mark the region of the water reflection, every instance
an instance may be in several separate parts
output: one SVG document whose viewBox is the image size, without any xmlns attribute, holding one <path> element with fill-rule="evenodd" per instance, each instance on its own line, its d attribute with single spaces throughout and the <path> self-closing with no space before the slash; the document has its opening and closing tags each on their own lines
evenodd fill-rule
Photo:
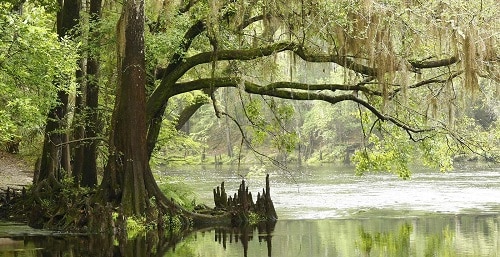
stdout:
<svg viewBox="0 0 500 257">
<path fill-rule="evenodd" d="M 276 222 L 265 222 L 255 225 L 251 225 L 240 227 L 234 227 L 230 228 L 224 227 L 219 227 L 214 229 L 215 241 L 222 245 L 225 250 L 227 247 L 227 243 L 233 243 L 233 238 L 235 243 L 241 242 L 243 249 L 243 256 L 246 257 L 248 256 L 249 241 L 254 240 L 254 231 L 257 230 L 258 234 L 257 238 L 259 243 L 266 242 L 267 254 L 268 257 L 272 256 L 272 235 Z"/>
<path fill-rule="evenodd" d="M 181 240 L 182 236 L 176 235 L 163 236 L 157 233 L 149 233 L 132 239 L 117 239 L 110 235 L 101 234 L 95 235 L 65 235 L 61 234 L 43 235 L 35 235 L 15 236 L 8 238 L 0 238 L 0 257 L 9 257 L 13 256 L 26 257 L 61 257 L 65 256 L 84 257 L 90 256 L 103 257 L 129 257 L 164 256 L 167 251 L 175 248 L 175 245 Z"/>
<path fill-rule="evenodd" d="M 290 220 L 278 221 L 271 233 L 265 233 L 261 231 L 212 229 L 211 231 L 196 232 L 179 244 L 182 248 L 189 247 L 191 256 L 219 256 L 223 257 L 266 256 L 280 257 L 291 256 L 398 256 L 496 256 L 500 251 L 500 231 L 499 217 L 495 215 L 429 215 L 424 217 L 404 218 L 339 219 L 335 220 Z M 167 252 L 165 256 L 184 256 L 173 250 Z"/>
<path fill-rule="evenodd" d="M 174 234 L 148 233 L 131 239 L 125 238 L 117 238 L 107 234 L 85 235 L 73 235 L 42 232 L 38 235 L 34 234 L 19 235 L 6 237 L 5 233 L 0 233 L 0 257 L 22 256 L 27 257 L 60 257 L 64 256 L 81 257 L 87 256 L 108 257 L 119 257 L 180 256 L 198 256 L 192 248 L 185 244 L 177 245 L 183 239 L 188 238 L 185 242 L 195 242 L 189 239 L 190 235 L 210 233 L 214 235 L 213 239 L 224 249 L 230 244 L 241 244 L 242 256 L 248 256 L 249 242 L 256 238 L 259 242 L 266 242 L 268 256 L 271 256 L 272 248 L 271 239 L 276 222 L 270 222 L 240 227 L 226 227 L 206 228 L 194 231 L 186 231 Z M 14 230 L 24 228 L 17 225 L 10 228 Z M 15 230 L 8 233 L 16 234 Z M 1 227 L 9 229 L 7 225 Z M 258 236 L 253 236 L 256 231 Z"/>
<path fill-rule="evenodd" d="M 150 234 L 132 240 L 118 239 L 103 235 L 85 236 L 53 235 L 14 226 L 4 228 L 0 223 L 0 257 L 25 256 L 115 256 L 202 257 L 215 256 L 225 257 L 268 256 L 278 257 L 299 256 L 313 257 L 331 256 L 500 256 L 500 169 L 465 169 L 447 174 L 424 172 L 416 173 L 412 180 L 403 181 L 392 175 L 382 174 L 371 174 L 361 178 L 354 176 L 353 170 L 343 170 L 330 167 L 322 167 L 315 169 L 309 169 L 305 175 L 297 176 L 293 183 L 278 174 L 272 178 L 273 198 L 280 220 L 268 227 L 218 228 L 207 228 L 197 231 L 189 231 L 177 236 Z M 232 170 L 220 170 L 180 171 L 174 174 L 200 192 L 199 202 L 211 203 L 213 186 L 225 181 L 228 188 L 237 188 L 242 178 Z M 253 180 L 249 178 L 250 191 L 258 191 L 263 187 L 261 178 Z"/>
<path fill-rule="evenodd" d="M 375 256 L 398 256 L 402 257 L 406 256 L 410 256 L 411 248 L 410 239 L 413 226 L 406 222 L 400 225 L 398 231 L 382 232 L 368 232 L 362 227 L 360 227 L 359 238 L 356 245 L 360 251 L 362 256 L 371 256 L 373 251 Z M 429 257 L 434 255 L 425 255 Z"/>
<path fill-rule="evenodd" d="M 231 257 L 263 256 L 274 257 L 297 256 L 362 256 L 496 256 L 500 251 L 500 224 L 498 215 L 468 215 L 428 215 L 423 217 L 405 218 L 335 219 L 325 220 L 283 220 L 273 223 L 237 228 L 218 227 L 186 232 L 179 235 L 163 235 L 151 233 L 132 239 L 120 239 L 105 235 L 72 236 L 68 235 L 23 235 L 6 237 L 0 233 L 0 257 L 23 256 L 27 257 L 80 256 L 127 257 L 132 256 L 143 257 L 147 256 L 168 257 L 206 257 L 210 256 Z"/>
</svg>

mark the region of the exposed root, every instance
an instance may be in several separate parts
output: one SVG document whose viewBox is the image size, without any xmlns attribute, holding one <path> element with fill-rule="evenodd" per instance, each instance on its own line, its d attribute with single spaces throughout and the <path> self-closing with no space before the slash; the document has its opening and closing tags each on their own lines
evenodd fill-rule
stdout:
<svg viewBox="0 0 500 257">
<path fill-rule="evenodd" d="M 31 227 L 72 232 L 91 233 L 111 233 L 119 237 L 126 236 L 129 219 L 138 219 L 147 230 L 154 229 L 160 232 L 177 233 L 194 228 L 199 228 L 216 226 L 237 226 L 255 222 L 276 220 L 276 215 L 273 207 L 271 212 L 257 210 L 267 210 L 265 199 L 269 199 L 269 185 L 263 190 L 262 197 L 259 196 L 255 205 L 243 181 L 238 192 L 239 197 L 226 200 L 224 205 L 218 204 L 215 196 L 216 205 L 215 209 L 204 208 L 193 211 L 188 210 L 165 196 L 154 180 L 153 176 L 145 175 L 145 182 L 149 185 L 148 190 L 149 199 L 144 217 L 124 217 L 119 204 L 104 201 L 98 189 L 79 188 L 70 183 L 62 184 L 54 180 L 48 179 L 41 181 L 23 193 L 16 193 L 15 201 L 11 199 L 9 204 L 0 206 L 0 217 L 12 216 L 25 217 Z M 255 219 L 254 214 L 268 217 Z M 24 216 L 12 211 L 20 209 Z M 269 212 L 274 214 L 269 216 Z"/>
</svg>

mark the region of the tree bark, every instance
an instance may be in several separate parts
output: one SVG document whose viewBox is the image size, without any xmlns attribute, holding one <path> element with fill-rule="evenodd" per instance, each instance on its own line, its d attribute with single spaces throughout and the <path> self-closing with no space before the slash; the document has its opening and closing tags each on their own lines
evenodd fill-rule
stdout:
<svg viewBox="0 0 500 257">
<path fill-rule="evenodd" d="M 69 149 L 67 133 L 63 131 L 66 129 L 66 122 L 65 122 L 68 106 L 68 101 L 69 97 L 66 90 L 60 89 L 57 95 L 57 104 L 49 110 L 47 117 L 47 121 L 45 129 L 44 144 L 42 152 L 40 170 L 36 174 L 34 182 L 37 183 L 50 177 L 56 178 L 59 181 L 62 177 L 62 169 L 70 173 Z M 77 0 L 60 0 L 59 3 L 61 8 L 57 16 L 57 32 L 60 39 L 69 35 L 71 30 L 78 24 L 79 14 L 79 5 Z M 58 84 L 62 87 L 67 78 L 60 78 Z"/>
<path fill-rule="evenodd" d="M 40 169 L 35 176 L 34 182 L 35 184 L 50 177 L 54 177 L 58 181 L 61 177 L 61 169 L 62 145 L 64 138 L 64 133 L 59 132 L 64 123 L 63 120 L 67 111 L 68 94 L 63 91 L 58 91 L 58 99 L 60 103 L 52 108 L 48 113 L 45 131 L 44 146 L 43 144 L 42 155 L 40 161 Z"/>
<path fill-rule="evenodd" d="M 76 71 L 76 78 L 78 86 L 77 89 L 77 93 L 75 97 L 75 110 L 73 122 L 74 129 L 73 130 L 73 139 L 75 142 L 71 145 L 72 155 L 72 174 L 73 180 L 78 186 L 80 183 L 81 177 L 83 169 L 84 159 L 84 141 L 85 135 L 83 119 L 84 115 L 85 103 L 85 79 L 84 81 L 85 74 L 84 74 L 86 62 L 82 57 L 79 62 L 80 69 Z"/>
<path fill-rule="evenodd" d="M 110 155 L 103 184 L 108 196 L 120 204 L 125 216 L 144 215 L 148 198 L 145 183 L 145 173 L 150 171 L 146 147 L 145 86 L 146 80 L 144 46 L 144 0 L 126 0 L 123 5 L 122 12 L 117 28 L 118 42 L 118 73 L 119 81 L 116 100 L 112 120 L 112 131 L 110 141 Z"/>
<path fill-rule="evenodd" d="M 82 186 L 91 187 L 95 186 L 97 183 L 97 153 L 98 141 L 95 139 L 99 132 L 98 100 L 99 98 L 99 69 L 100 65 L 99 60 L 99 50 L 94 53 L 89 53 L 87 64 L 87 76 L 86 99 L 87 115 L 85 115 L 85 137 L 91 139 L 84 144 L 83 151 L 84 152 L 83 167 L 81 183 Z M 98 40 L 99 36 L 96 27 L 101 17 L 102 0 L 91 0 L 90 5 L 89 12 L 91 24 L 89 34 L 89 42 L 94 43 Z"/>
</svg>

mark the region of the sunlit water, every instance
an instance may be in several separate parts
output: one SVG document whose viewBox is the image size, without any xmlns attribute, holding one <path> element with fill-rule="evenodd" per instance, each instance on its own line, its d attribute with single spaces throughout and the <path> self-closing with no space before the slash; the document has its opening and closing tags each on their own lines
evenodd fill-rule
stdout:
<svg viewBox="0 0 500 257">
<path fill-rule="evenodd" d="M 361 177 L 355 176 L 352 168 L 326 166 L 288 171 L 276 171 L 271 168 L 253 166 L 238 170 L 233 167 L 218 168 L 202 167 L 169 170 L 163 174 L 173 177 L 168 183 L 181 183 L 198 192 L 196 203 L 212 203 L 212 189 L 223 181 L 228 194 L 234 193 L 242 178 L 246 178 L 250 191 L 255 192 L 261 191 L 264 186 L 264 173 L 271 173 L 271 195 L 280 220 L 274 225 L 239 229 L 213 228 L 188 234 L 173 247 L 167 247 L 161 256 L 303 256 L 311 257 L 316 256 L 500 256 L 500 168 L 464 167 L 449 173 L 439 173 L 421 170 L 415 172 L 410 180 L 403 180 L 392 174 L 368 174 Z M 39 232 L 24 232 L 23 240 L 12 242 L 13 234 L 0 227 L 0 250 L 0 256 L 32 256 L 41 249 L 55 254 L 69 252 L 75 256 L 87 256 L 87 252 L 79 250 L 82 246 L 74 248 L 75 241 L 62 237 L 58 244 L 66 246 L 54 249 L 39 242 L 33 245 L 29 238 Z M 23 245 L 31 248 L 23 253 Z M 120 251 L 116 250 L 113 256 L 120 256 Z"/>
<path fill-rule="evenodd" d="M 191 250 L 192 256 L 245 256 L 245 252 L 249 256 L 500 256 L 500 169 L 490 168 L 465 167 L 453 172 L 441 173 L 421 170 L 416 172 L 410 180 L 403 180 L 392 174 L 379 173 L 356 176 L 352 168 L 338 167 L 317 167 L 297 172 L 279 172 L 271 173 L 271 194 L 280 219 L 271 233 L 272 237 L 264 237 L 255 229 L 246 246 L 243 242 L 222 245 L 216 236 L 217 232 L 205 233 L 197 233 L 185 242 Z M 210 185 L 224 180 L 227 188 L 236 189 L 242 175 L 246 174 L 245 170 L 236 171 L 229 169 L 225 171 L 218 171 L 215 176 L 208 170 L 201 170 L 198 176 L 187 176 L 184 171 L 170 172 L 181 181 L 204 188 L 201 192 L 210 192 L 199 196 L 205 203 L 211 199 Z M 262 167 L 250 167 L 251 175 L 247 177 L 247 184 L 254 193 L 264 186 L 263 174 L 252 172 Z M 166 256 L 178 256 L 174 250 Z"/>
<path fill-rule="evenodd" d="M 271 172 L 271 194 L 280 219 L 313 219 L 350 218 L 357 216 L 406 217 L 428 213 L 459 214 L 497 214 L 500 210 L 500 169 L 488 168 L 475 169 L 465 168 L 453 172 L 443 173 L 427 171 L 416 172 L 410 180 L 403 180 L 392 174 L 383 173 L 369 174 L 357 177 L 351 167 L 335 167 L 327 166 L 310 168 L 306 171 L 290 172 Z M 221 171 L 214 171 L 209 169 L 188 172 L 181 170 L 167 172 L 179 181 L 198 189 L 198 199 L 202 202 L 212 202 L 212 187 L 225 180 L 225 186 L 229 193 L 236 191 L 238 185 L 241 181 L 242 176 L 247 174 L 248 169 L 239 171 L 232 169 L 228 169 Z M 252 192 L 260 191 L 264 186 L 264 174 L 260 172 L 246 177 L 247 184 Z M 250 170 L 263 169 L 260 167 L 250 167 Z"/>
</svg>

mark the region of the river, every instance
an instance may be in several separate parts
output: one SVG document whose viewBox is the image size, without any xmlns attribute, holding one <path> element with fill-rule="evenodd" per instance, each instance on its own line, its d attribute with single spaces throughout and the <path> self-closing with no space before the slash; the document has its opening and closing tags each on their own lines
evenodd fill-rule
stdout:
<svg viewBox="0 0 500 257">
<path fill-rule="evenodd" d="M 325 166 L 279 171 L 269 167 L 253 166 L 239 169 L 232 167 L 195 167 L 172 169 L 164 173 L 172 177 L 167 183 L 183 184 L 197 192 L 196 203 L 212 203 L 212 189 L 223 180 L 228 193 L 234 193 L 242 178 L 246 178 L 250 191 L 257 192 L 263 190 L 265 173 L 271 173 L 271 195 L 280 220 L 274 224 L 264 224 L 259 227 L 247 227 L 238 229 L 222 228 L 211 228 L 187 234 L 177 240 L 167 243 L 158 256 L 220 256 L 224 257 L 265 256 L 304 256 L 308 257 L 321 256 L 500 256 L 500 169 L 486 166 L 463 166 L 452 172 L 442 173 L 417 168 L 410 180 L 403 180 L 392 174 L 378 173 L 355 176 L 352 167 Z M 44 252 L 46 256 L 87 256 L 89 247 L 102 241 L 35 230 L 11 224 L 3 224 L 0 228 L 0 256 L 40 256 L 36 253 Z M 115 249 L 110 252 L 121 252 Z"/>
</svg>

